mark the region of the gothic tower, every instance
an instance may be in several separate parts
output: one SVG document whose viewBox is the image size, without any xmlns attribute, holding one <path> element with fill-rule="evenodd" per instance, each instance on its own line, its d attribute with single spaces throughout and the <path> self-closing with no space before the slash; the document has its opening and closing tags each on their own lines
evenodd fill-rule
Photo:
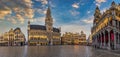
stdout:
<svg viewBox="0 0 120 57">
<path fill-rule="evenodd" d="M 48 7 L 46 15 L 45 22 L 46 29 L 48 32 L 52 32 L 53 28 L 53 19 L 52 19 L 50 7 Z"/>
<path fill-rule="evenodd" d="M 95 10 L 94 17 L 95 18 L 93 22 L 95 26 L 97 24 L 101 17 L 101 14 L 99 9 L 98 6 L 97 6 Z"/>
<path fill-rule="evenodd" d="M 112 8 L 115 8 L 116 4 L 114 1 L 113 1 L 111 5 Z"/>
</svg>

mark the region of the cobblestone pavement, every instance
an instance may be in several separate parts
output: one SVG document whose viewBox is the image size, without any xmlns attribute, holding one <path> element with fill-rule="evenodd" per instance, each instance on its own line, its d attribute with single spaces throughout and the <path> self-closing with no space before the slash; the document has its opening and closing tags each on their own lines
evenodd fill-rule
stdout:
<svg viewBox="0 0 120 57">
<path fill-rule="evenodd" d="M 120 54 L 118 53 L 116 53 L 112 51 L 97 49 L 93 49 L 92 47 L 86 46 L 72 45 L 63 45 L 61 46 L 21 46 L 7 47 L 2 47 L 1 45 L 0 50 L 0 57 L 120 57 Z"/>
<path fill-rule="evenodd" d="M 91 54 L 93 55 L 89 57 L 120 57 L 120 55 L 117 50 L 117 53 L 116 51 L 112 51 L 99 49 L 93 49 L 95 50 L 93 54 Z M 120 51 L 119 50 L 119 52 L 120 52 Z"/>
</svg>

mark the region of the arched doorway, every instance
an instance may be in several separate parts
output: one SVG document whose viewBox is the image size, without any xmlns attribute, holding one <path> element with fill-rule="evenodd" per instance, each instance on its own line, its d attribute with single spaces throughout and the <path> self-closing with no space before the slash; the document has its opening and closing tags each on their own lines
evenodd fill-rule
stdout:
<svg viewBox="0 0 120 57">
<path fill-rule="evenodd" d="M 25 44 L 22 42 L 19 44 L 22 46 Z"/>
</svg>

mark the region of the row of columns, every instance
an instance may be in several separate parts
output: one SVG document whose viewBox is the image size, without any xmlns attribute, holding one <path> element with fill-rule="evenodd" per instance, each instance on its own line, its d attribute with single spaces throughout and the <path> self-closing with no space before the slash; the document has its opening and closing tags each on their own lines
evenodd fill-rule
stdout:
<svg viewBox="0 0 120 57">
<path fill-rule="evenodd" d="M 112 11 L 112 15 L 108 15 L 108 20 L 109 22 L 108 22 L 108 26 L 107 29 L 105 29 L 106 31 L 103 31 L 96 34 L 96 35 L 93 36 L 94 45 L 100 47 L 100 48 L 103 48 L 103 47 L 108 47 L 108 49 L 111 49 L 112 48 L 112 49 L 117 49 L 118 48 L 118 43 L 120 45 L 120 38 L 119 37 L 120 36 L 120 33 L 119 32 L 120 31 L 120 21 L 117 20 L 115 17 L 117 15 L 115 14 L 116 13 L 115 10 L 114 11 Z M 112 20 L 111 21 L 109 17 L 112 16 Z M 112 27 L 113 29 L 111 30 L 111 29 L 109 29 L 109 27 Z M 107 42 L 106 42 L 106 38 L 107 38 Z M 98 42 L 98 40 L 100 41 Z M 104 39 L 104 42 L 103 39 Z M 106 36 L 108 36 L 106 37 Z M 118 30 L 119 30 L 119 31 Z M 118 32 L 117 31 L 118 31 Z M 99 39 L 100 38 L 100 39 Z M 103 44 L 104 43 L 104 44 Z M 120 46 L 119 46 L 120 47 Z"/>
<path fill-rule="evenodd" d="M 112 33 L 109 29 L 109 31 L 105 31 L 98 33 L 97 34 L 93 36 L 94 41 L 94 45 L 97 47 L 101 48 L 114 49 L 118 48 L 117 44 L 119 44 L 120 45 L 119 33 L 115 32 L 117 31 L 112 31 Z M 107 38 L 107 39 L 106 40 L 106 38 Z M 106 41 L 107 41 L 107 42 L 106 43 Z"/>
</svg>

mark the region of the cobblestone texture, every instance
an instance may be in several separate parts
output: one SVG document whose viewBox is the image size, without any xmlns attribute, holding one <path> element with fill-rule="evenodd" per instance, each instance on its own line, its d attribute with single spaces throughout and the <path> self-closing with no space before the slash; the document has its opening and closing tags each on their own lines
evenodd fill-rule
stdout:
<svg viewBox="0 0 120 57">
<path fill-rule="evenodd" d="M 79 46 L 75 45 L 77 46 L 71 45 L 64 45 L 62 46 L 24 46 L 20 47 L 22 46 L 16 47 L 18 46 L 10 47 L 0 47 L 0 57 L 120 57 L 119 51 L 118 50 L 116 54 L 116 51 L 112 51 L 97 49 L 93 49 L 92 47 L 84 46 Z"/>
</svg>

